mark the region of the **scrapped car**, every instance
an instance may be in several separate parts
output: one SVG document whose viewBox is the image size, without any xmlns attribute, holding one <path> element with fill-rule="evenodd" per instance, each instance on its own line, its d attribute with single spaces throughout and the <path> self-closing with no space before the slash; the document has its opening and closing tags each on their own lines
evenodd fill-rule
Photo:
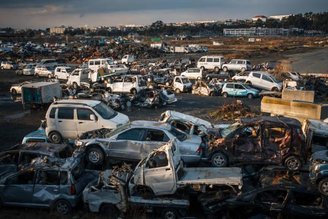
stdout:
<svg viewBox="0 0 328 219">
<path fill-rule="evenodd" d="M 56 79 L 67 80 L 68 80 L 69 77 L 72 72 L 72 68 L 67 66 L 59 66 L 55 68 L 54 72 L 54 76 Z"/>
<path fill-rule="evenodd" d="M 328 150 L 322 150 L 324 151 L 319 151 L 313 154 L 310 160 L 311 161 L 309 169 L 310 173 L 309 172 L 309 177 L 312 183 L 317 186 L 318 190 L 323 194 L 328 197 Z"/>
<path fill-rule="evenodd" d="M 28 167 L 17 172 L 8 173 L 0 179 L 0 205 L 6 205 L 26 207 L 32 207 L 49 208 L 60 214 L 67 214 L 71 212 L 72 208 L 76 207 L 82 201 L 82 193 L 86 185 L 93 179 L 97 178 L 97 174 L 95 172 L 84 170 L 83 159 L 75 157 L 53 161 L 41 160 Z"/>
<path fill-rule="evenodd" d="M 282 83 L 275 78 L 274 76 L 267 72 L 257 71 L 254 71 L 250 72 L 245 82 L 246 83 L 254 87 L 261 89 L 272 91 L 281 91 L 282 89 Z"/>
<path fill-rule="evenodd" d="M 186 78 L 192 79 L 196 79 L 198 80 L 203 78 L 203 70 L 199 68 L 188 68 L 187 70 L 181 73 L 181 76 L 188 77 Z"/>
<path fill-rule="evenodd" d="M 81 140 L 76 142 L 76 146 L 80 147 L 86 154 L 86 159 L 88 163 L 95 165 L 103 165 L 107 160 L 110 162 L 120 161 L 133 162 L 138 162 L 149 154 L 153 150 L 158 148 L 173 139 L 177 138 L 178 144 L 182 155 L 182 159 L 187 163 L 196 163 L 200 161 L 201 155 L 201 147 L 203 147 L 202 142 L 200 137 L 192 135 L 188 135 L 169 125 L 153 121 L 134 121 L 118 128 L 106 135 L 106 138 L 99 138 L 88 140 Z"/>
<path fill-rule="evenodd" d="M 242 73 L 235 74 L 232 78 L 233 81 L 236 81 L 244 83 L 246 80 L 249 74 L 249 72 L 240 72 Z"/>
<path fill-rule="evenodd" d="M 111 76 L 109 77 L 105 80 L 106 86 L 107 91 L 111 93 L 111 92 L 116 93 L 127 93 L 136 94 L 142 90 L 146 88 L 146 81 L 144 77 L 139 75 L 124 75 L 120 76 Z"/>
<path fill-rule="evenodd" d="M 37 77 L 45 77 L 52 78 L 54 75 L 54 67 L 50 66 L 46 66 L 38 65 L 36 66 L 34 71 L 35 71 L 34 75 Z"/>
<path fill-rule="evenodd" d="M 67 145 L 62 145 L 46 143 L 31 143 L 27 144 L 20 144 L 12 147 L 7 150 L 0 153 L 0 173 L 6 172 L 7 168 L 11 168 L 16 170 L 31 163 L 33 159 L 41 157 L 49 157 L 66 158 L 72 156 L 72 148 Z"/>
<path fill-rule="evenodd" d="M 18 65 L 10 61 L 2 61 L 0 67 L 2 69 L 10 70 L 15 69 L 17 69 Z"/>
<path fill-rule="evenodd" d="M 23 82 L 22 82 L 18 84 L 13 84 L 10 88 L 10 93 L 13 95 L 17 95 L 22 93 L 22 86 L 28 84 L 32 83 L 29 81 L 25 81 Z"/>
<path fill-rule="evenodd" d="M 261 117 L 239 119 L 241 120 L 233 124 L 226 128 L 219 129 L 215 138 L 209 142 L 207 158 L 213 166 L 227 166 L 241 164 L 283 165 L 292 170 L 299 170 L 306 161 L 308 154 L 308 150 L 305 143 L 305 138 L 302 131 L 300 122 L 298 120 L 284 117 L 279 117 L 259 116 Z"/>
<path fill-rule="evenodd" d="M 305 218 L 327 217 L 328 213 L 327 202 L 326 198 L 319 193 L 307 189 L 307 188 L 299 186 L 293 186 L 277 185 L 258 189 L 243 193 L 234 198 L 228 199 L 224 202 L 229 211 L 230 215 L 234 218 L 242 212 L 244 217 L 247 218 L 253 215 L 260 214 L 275 218 L 279 216 L 283 218 L 289 218 L 292 216 L 296 217 L 298 216 Z"/>
<path fill-rule="evenodd" d="M 172 89 L 176 92 L 174 93 L 189 92 L 192 90 L 192 84 L 188 78 L 187 77 L 179 76 L 175 76 L 173 80 L 172 87 Z"/>
<path fill-rule="evenodd" d="M 20 69 L 16 70 L 16 74 L 19 75 L 33 75 L 35 74 L 34 70 L 36 65 L 35 63 L 30 63 L 28 64 L 27 64 Z"/>
<path fill-rule="evenodd" d="M 212 84 L 208 84 L 203 81 L 198 81 L 193 85 L 192 90 L 192 94 L 195 94 L 209 96 L 216 96 L 220 94 L 220 88 L 219 86 L 215 86 Z"/>
<path fill-rule="evenodd" d="M 223 71 L 231 71 L 229 70 L 239 71 L 243 72 L 247 70 L 251 70 L 252 66 L 249 60 L 241 59 L 232 59 L 229 63 L 223 64 L 222 67 Z"/>
<path fill-rule="evenodd" d="M 245 84 L 239 83 L 230 83 L 230 82 L 224 84 L 221 91 L 222 96 L 226 98 L 226 97 L 230 96 L 237 97 L 246 97 L 250 99 L 254 98 L 255 97 L 259 97 L 259 91 Z"/>
</svg>

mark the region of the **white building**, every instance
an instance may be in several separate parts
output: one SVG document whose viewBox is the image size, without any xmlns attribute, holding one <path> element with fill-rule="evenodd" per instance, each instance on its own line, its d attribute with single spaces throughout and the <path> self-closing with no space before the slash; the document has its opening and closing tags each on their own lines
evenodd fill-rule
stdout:
<svg viewBox="0 0 328 219">
<path fill-rule="evenodd" d="M 66 27 L 62 26 L 58 27 L 54 27 L 50 28 L 50 34 L 64 34 L 64 32 L 66 29 Z"/>
<path fill-rule="evenodd" d="M 253 22 L 257 22 L 255 21 L 261 20 L 262 22 L 266 22 L 267 18 L 266 16 L 262 15 L 256 15 L 258 16 L 254 16 L 252 19 Z"/>
<path fill-rule="evenodd" d="M 289 18 L 287 17 L 291 16 L 291 14 L 289 15 L 277 15 L 269 16 L 270 19 L 280 20 L 280 21 L 285 18 Z"/>
</svg>

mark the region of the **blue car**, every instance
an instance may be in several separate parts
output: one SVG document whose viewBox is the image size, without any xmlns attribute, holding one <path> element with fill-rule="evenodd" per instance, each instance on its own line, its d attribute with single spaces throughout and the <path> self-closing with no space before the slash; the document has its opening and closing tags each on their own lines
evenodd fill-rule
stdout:
<svg viewBox="0 0 328 219">
<path fill-rule="evenodd" d="M 239 97 L 246 97 L 250 99 L 254 98 L 259 96 L 259 91 L 245 84 L 239 83 L 230 83 L 230 82 L 224 84 L 221 92 L 222 96 L 226 98 L 226 97 L 230 96 Z"/>
</svg>

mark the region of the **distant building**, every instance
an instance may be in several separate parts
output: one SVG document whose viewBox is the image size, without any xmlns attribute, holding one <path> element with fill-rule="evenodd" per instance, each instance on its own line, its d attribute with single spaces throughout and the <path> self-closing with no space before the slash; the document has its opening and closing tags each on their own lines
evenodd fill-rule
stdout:
<svg viewBox="0 0 328 219">
<path fill-rule="evenodd" d="M 287 17 L 291 16 L 291 14 L 289 15 L 277 15 L 269 16 L 270 19 L 280 20 L 280 21 L 285 18 L 289 18 Z"/>
<path fill-rule="evenodd" d="M 223 29 L 223 32 L 224 36 L 269 36 L 282 35 L 284 36 L 289 35 L 293 30 L 295 33 L 295 30 L 286 29 L 282 28 L 267 28 L 253 27 L 251 28 L 227 28 Z"/>
<path fill-rule="evenodd" d="M 255 21 L 261 20 L 262 22 L 266 22 L 267 18 L 266 16 L 262 15 L 256 15 L 258 16 L 254 16 L 252 19 L 253 22 L 257 22 Z"/>
<path fill-rule="evenodd" d="M 50 28 L 50 34 L 64 34 L 64 33 L 66 29 L 66 27 L 65 26 L 61 26 L 59 27 L 54 27 Z"/>
</svg>

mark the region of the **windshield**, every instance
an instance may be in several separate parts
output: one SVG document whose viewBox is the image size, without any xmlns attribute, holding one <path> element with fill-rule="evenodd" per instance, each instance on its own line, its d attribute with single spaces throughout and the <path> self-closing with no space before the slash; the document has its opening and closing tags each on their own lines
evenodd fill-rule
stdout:
<svg viewBox="0 0 328 219">
<path fill-rule="evenodd" d="M 183 141 L 187 139 L 187 135 L 184 133 L 173 127 L 172 127 L 170 131 L 170 133 L 176 137 L 179 141 Z"/>
<path fill-rule="evenodd" d="M 116 116 L 117 114 L 117 112 L 116 112 L 108 106 L 106 105 L 102 102 L 100 103 L 94 107 L 92 108 L 104 119 L 110 119 Z"/>
<path fill-rule="evenodd" d="M 280 82 L 276 79 L 277 78 L 271 77 L 269 78 L 271 78 L 273 82 L 278 83 Z"/>
<path fill-rule="evenodd" d="M 189 83 L 190 82 L 188 78 L 182 78 L 183 85 L 184 84 Z"/>
<path fill-rule="evenodd" d="M 247 89 L 253 89 L 253 88 L 246 84 L 242 85 Z"/>
<path fill-rule="evenodd" d="M 109 138 L 119 133 L 120 133 L 125 130 L 129 128 L 130 126 L 130 124 L 128 123 L 115 129 L 109 133 L 108 133 L 104 136 L 107 138 Z"/>
<path fill-rule="evenodd" d="M 235 131 L 240 125 L 240 123 L 235 123 L 231 125 L 226 128 L 220 130 L 220 133 L 223 138 L 224 138 L 230 134 L 231 133 Z"/>
</svg>

